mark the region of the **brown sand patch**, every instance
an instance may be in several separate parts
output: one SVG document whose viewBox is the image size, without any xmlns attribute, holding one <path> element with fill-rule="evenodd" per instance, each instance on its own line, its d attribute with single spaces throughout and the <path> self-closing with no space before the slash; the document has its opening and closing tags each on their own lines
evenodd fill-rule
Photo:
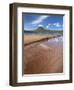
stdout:
<svg viewBox="0 0 74 90">
<path fill-rule="evenodd" d="M 24 47 L 24 73 L 27 74 L 32 74 L 47 73 L 59 73 L 63 72 L 63 45 L 61 44 L 56 44 L 58 45 L 53 44 L 47 45 L 46 42 L 48 41 L 41 43 L 37 43 L 29 45 Z M 41 45 L 42 43 L 43 45 L 44 46 Z"/>
<path fill-rule="evenodd" d="M 24 43 L 26 44 L 36 41 L 49 37 L 50 39 L 51 35 L 37 35 L 39 34 L 35 35 L 31 35 L 25 34 L 24 37 Z"/>
</svg>

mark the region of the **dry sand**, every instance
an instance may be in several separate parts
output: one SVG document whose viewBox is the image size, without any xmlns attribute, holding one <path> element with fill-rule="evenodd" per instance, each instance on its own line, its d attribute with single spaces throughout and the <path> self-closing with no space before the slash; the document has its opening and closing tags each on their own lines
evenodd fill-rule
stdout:
<svg viewBox="0 0 74 90">
<path fill-rule="evenodd" d="M 39 34 L 35 35 L 34 34 L 32 35 L 25 34 L 24 37 L 24 44 L 27 44 L 41 39 L 49 37 L 49 38 L 53 36 L 50 35 L 37 35 Z"/>
</svg>

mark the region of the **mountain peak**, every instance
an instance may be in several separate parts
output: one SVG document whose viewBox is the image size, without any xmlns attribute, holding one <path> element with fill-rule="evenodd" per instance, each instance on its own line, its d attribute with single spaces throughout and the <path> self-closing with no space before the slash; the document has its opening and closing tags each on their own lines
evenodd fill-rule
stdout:
<svg viewBox="0 0 74 90">
<path fill-rule="evenodd" d="M 42 27 L 41 26 L 39 27 L 34 31 L 39 32 L 46 32 L 46 30 Z"/>
<path fill-rule="evenodd" d="M 39 30 L 44 30 L 44 28 L 40 26 L 41 27 L 36 28 Z"/>
</svg>

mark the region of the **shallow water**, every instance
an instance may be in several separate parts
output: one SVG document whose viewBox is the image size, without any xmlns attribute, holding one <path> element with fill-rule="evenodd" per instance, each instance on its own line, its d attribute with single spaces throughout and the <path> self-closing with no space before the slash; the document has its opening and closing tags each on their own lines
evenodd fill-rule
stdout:
<svg viewBox="0 0 74 90">
<path fill-rule="evenodd" d="M 48 41 L 44 44 L 51 45 L 63 44 L 63 36 L 55 38 L 53 38 L 48 40 Z"/>
</svg>

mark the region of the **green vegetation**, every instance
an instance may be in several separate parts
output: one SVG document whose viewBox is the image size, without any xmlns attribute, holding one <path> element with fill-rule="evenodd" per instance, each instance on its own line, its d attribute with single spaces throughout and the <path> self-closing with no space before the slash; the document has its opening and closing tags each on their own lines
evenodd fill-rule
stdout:
<svg viewBox="0 0 74 90">
<path fill-rule="evenodd" d="M 31 31 L 24 30 L 25 33 L 37 33 L 50 34 L 59 34 L 63 35 L 63 30 L 49 30 L 42 28 L 44 27 L 39 27 L 38 29 Z"/>
</svg>

